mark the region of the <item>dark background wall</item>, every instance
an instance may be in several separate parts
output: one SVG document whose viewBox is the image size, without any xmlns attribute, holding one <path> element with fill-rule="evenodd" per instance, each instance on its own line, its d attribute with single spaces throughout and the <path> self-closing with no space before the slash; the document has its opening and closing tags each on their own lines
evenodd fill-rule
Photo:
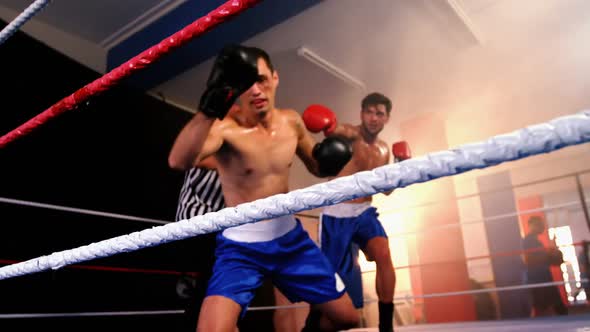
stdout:
<svg viewBox="0 0 590 332">
<path fill-rule="evenodd" d="M 32 133 L 0 150 L 0 196 L 4 197 L 167 220 L 173 221 L 183 174 L 168 169 L 167 156 L 176 135 L 191 115 L 133 89 L 123 84 L 91 100 L 86 104 L 51 121 Z M 177 276 L 103 271 L 90 271 L 64 268 L 59 270 L 0 281 L 0 313 L 184 309 L 188 303 L 176 295 Z M 0 46 L 1 97 L 0 134 L 4 134 L 100 76 L 22 33 L 18 33 Z M 0 260 L 24 260 L 155 226 L 147 223 L 84 215 L 0 203 Z M 211 237 L 201 237 L 84 263 L 89 265 L 207 272 L 212 260 Z M 146 331 L 180 331 L 186 327 L 184 318 L 179 316 L 151 317 L 143 317 L 6 320 L 0 319 L 0 329 L 5 330 L 10 326 L 55 328 L 76 330 L 88 325 L 117 331 L 133 324 L 134 329 Z"/>
</svg>

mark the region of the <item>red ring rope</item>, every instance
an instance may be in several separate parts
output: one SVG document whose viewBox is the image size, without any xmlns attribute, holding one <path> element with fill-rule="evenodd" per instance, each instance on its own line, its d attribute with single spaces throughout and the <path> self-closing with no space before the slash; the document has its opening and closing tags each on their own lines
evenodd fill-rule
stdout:
<svg viewBox="0 0 590 332">
<path fill-rule="evenodd" d="M 215 27 L 262 1 L 260 0 L 230 0 L 224 4 L 153 46 L 119 66 L 103 76 L 81 88 L 72 94 L 64 98 L 49 108 L 0 138 L 0 148 L 17 139 L 29 133 L 46 122 L 74 108 L 91 97 L 107 90 L 117 84 L 123 79 L 148 66 L 165 55 Z"/>
</svg>

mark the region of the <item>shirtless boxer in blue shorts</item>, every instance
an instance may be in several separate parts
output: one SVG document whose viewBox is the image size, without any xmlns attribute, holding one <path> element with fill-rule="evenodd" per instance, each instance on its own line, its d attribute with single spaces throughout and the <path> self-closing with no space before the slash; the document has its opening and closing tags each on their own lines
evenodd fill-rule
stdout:
<svg viewBox="0 0 590 332">
<path fill-rule="evenodd" d="M 393 299 L 396 279 L 387 236 L 379 220 L 376 208 L 371 206 L 371 196 L 323 208 L 320 225 L 320 238 L 321 248 L 341 276 L 356 308 L 363 307 L 362 281 L 356 257 L 360 248 L 365 254 L 368 260 L 375 261 L 377 269 L 376 278 L 376 290 L 379 301 L 379 331 L 384 332 L 393 332 L 393 318 L 394 308 Z M 319 105 L 311 105 L 304 113 L 303 118 L 307 128 L 313 132 L 323 131 L 327 137 L 339 136 L 347 138 L 352 144 L 354 153 L 350 162 L 339 172 L 338 176 L 347 176 L 362 171 L 370 170 L 388 163 L 390 158 L 388 145 L 377 136 L 389 119 L 392 106 L 390 99 L 379 93 L 370 93 L 361 102 L 361 125 L 338 124 L 334 113 L 326 107 Z M 397 142 L 392 148 L 396 161 L 410 158 L 409 148 L 405 142 Z M 313 311 L 308 320 L 309 324 L 313 324 Z"/>
<path fill-rule="evenodd" d="M 297 111 L 276 108 L 274 101 L 279 79 L 267 53 L 257 48 L 238 46 L 227 46 L 217 57 L 207 83 L 207 88 L 200 100 L 199 111 L 182 130 L 176 140 L 169 157 L 169 163 L 173 168 L 186 169 L 213 155 L 216 161 L 226 205 L 232 206 L 277 194 L 288 192 L 289 171 L 296 154 L 313 174 L 320 176 L 336 175 L 351 158 L 351 150 L 347 141 L 329 137 L 318 145 L 306 129 Z M 261 285 L 263 278 L 270 277 L 277 288 L 292 301 L 304 301 L 318 305 L 323 314 L 321 321 L 322 330 L 333 331 L 350 328 L 358 324 L 359 318 L 341 280 L 332 266 L 294 217 L 288 216 L 225 229 L 217 238 L 216 251 L 217 258 L 200 313 L 197 331 L 233 331 L 240 316 L 244 313 L 254 294 L 255 289 Z M 239 114 L 225 116 L 236 99 L 240 109 Z"/>
</svg>

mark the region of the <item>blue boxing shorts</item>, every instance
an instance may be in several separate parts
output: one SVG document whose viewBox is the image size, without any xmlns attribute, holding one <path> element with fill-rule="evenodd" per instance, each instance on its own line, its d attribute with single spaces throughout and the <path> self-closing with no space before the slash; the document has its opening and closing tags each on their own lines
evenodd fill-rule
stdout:
<svg viewBox="0 0 590 332">
<path fill-rule="evenodd" d="M 342 281 L 321 251 L 302 227 L 297 219 L 293 228 L 284 234 L 272 240 L 253 242 L 241 242 L 227 237 L 222 233 L 217 236 L 216 253 L 217 258 L 213 270 L 213 274 L 208 284 L 207 296 L 217 295 L 226 297 L 238 303 L 242 309 L 241 315 L 244 315 L 249 304 L 253 299 L 256 289 L 260 287 L 265 277 L 270 277 L 274 285 L 292 302 L 304 301 L 313 304 L 319 304 L 340 298 L 345 292 L 345 287 Z M 288 216 L 279 219 L 289 218 L 294 222 L 294 216 Z M 290 221 L 280 220 L 287 223 Z"/>
<path fill-rule="evenodd" d="M 320 246 L 322 251 L 333 265 L 338 273 L 343 279 L 353 303 L 356 308 L 363 308 L 362 276 L 358 262 L 359 248 L 363 249 L 369 240 L 376 237 L 388 237 L 378 218 L 377 210 L 368 203 L 343 203 L 324 208 L 321 218 L 320 229 Z"/>
</svg>

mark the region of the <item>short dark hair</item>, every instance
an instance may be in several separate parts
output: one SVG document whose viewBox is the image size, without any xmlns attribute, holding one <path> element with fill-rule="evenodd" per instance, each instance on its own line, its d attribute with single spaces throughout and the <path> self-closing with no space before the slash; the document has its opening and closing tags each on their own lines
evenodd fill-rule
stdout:
<svg viewBox="0 0 590 332">
<path fill-rule="evenodd" d="M 375 92 L 369 94 L 364 98 L 363 99 L 361 103 L 361 108 L 364 109 L 369 106 L 374 105 L 372 106 L 383 104 L 385 107 L 388 115 L 389 115 L 392 108 L 392 103 L 390 99 L 384 95 L 380 93 Z"/>
<path fill-rule="evenodd" d="M 255 56 L 257 59 L 262 58 L 266 63 L 271 72 L 275 72 L 274 67 L 271 61 L 270 57 L 267 52 L 262 49 L 255 47 L 246 47 L 251 54 Z"/>
</svg>

